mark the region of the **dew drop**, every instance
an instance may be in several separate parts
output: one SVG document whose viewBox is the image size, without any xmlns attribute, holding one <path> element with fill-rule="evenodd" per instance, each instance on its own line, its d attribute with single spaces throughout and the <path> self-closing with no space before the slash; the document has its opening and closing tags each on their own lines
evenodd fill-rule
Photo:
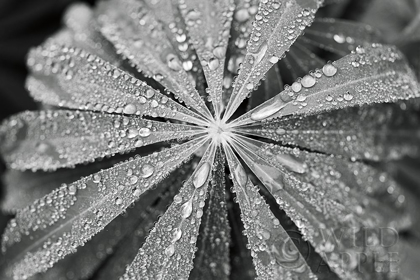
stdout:
<svg viewBox="0 0 420 280">
<path fill-rule="evenodd" d="M 173 237 L 172 242 L 175 242 L 179 240 L 182 236 L 182 230 L 180 228 L 176 228 L 173 233 Z"/>
<path fill-rule="evenodd" d="M 138 130 L 134 128 L 130 128 L 130 130 L 129 128 L 127 132 L 127 136 L 130 140 L 131 139 L 137 136 L 138 134 Z"/>
<path fill-rule="evenodd" d="M 208 65 L 209 69 L 213 71 L 217 69 L 219 67 L 219 63 L 220 64 L 218 59 L 216 58 L 211 58 L 209 61 Z"/>
<path fill-rule="evenodd" d="M 263 120 L 273 115 L 281 110 L 285 105 L 285 104 L 281 99 L 277 98 L 274 101 L 262 106 L 256 111 L 251 114 L 251 119 L 257 121 Z"/>
<path fill-rule="evenodd" d="M 275 132 L 276 132 L 276 134 L 280 135 L 284 135 L 286 132 L 286 130 L 282 128 L 278 128 Z"/>
<path fill-rule="evenodd" d="M 144 178 L 147 178 L 151 176 L 154 172 L 154 167 L 152 165 L 146 164 L 144 165 L 143 165 L 141 169 L 142 175 L 140 175 Z"/>
<path fill-rule="evenodd" d="M 76 195 L 77 191 L 77 187 L 75 185 L 71 185 L 68 187 L 68 191 L 70 195 Z"/>
<path fill-rule="evenodd" d="M 291 89 L 296 93 L 301 91 L 302 87 L 301 83 L 299 82 L 295 82 L 291 85 Z"/>
<path fill-rule="evenodd" d="M 188 218 L 191 215 L 192 211 L 192 199 L 189 200 L 181 206 L 181 217 L 184 219 Z"/>
<path fill-rule="evenodd" d="M 248 180 L 248 177 L 242 165 L 241 166 L 239 163 L 234 172 L 235 178 L 238 182 L 238 183 L 241 187 L 245 187 Z"/>
<path fill-rule="evenodd" d="M 348 92 L 346 93 L 345 93 L 343 97 L 345 99 L 343 100 L 350 101 L 353 99 L 353 95 L 352 95 Z"/>
<path fill-rule="evenodd" d="M 142 128 L 138 131 L 138 135 L 142 137 L 148 137 L 151 133 L 150 129 L 148 128 Z"/>
<path fill-rule="evenodd" d="M 116 198 L 115 200 L 115 204 L 118 206 L 122 204 L 123 202 L 121 198 Z"/>
<path fill-rule="evenodd" d="M 255 59 L 254 63 L 255 65 L 261 62 L 261 61 L 265 55 L 267 51 L 268 47 L 267 42 L 263 42 L 265 43 L 262 43 L 257 51 L 258 52 L 251 54 L 253 55 Z"/>
<path fill-rule="evenodd" d="M 175 247 L 174 244 L 170 244 L 165 250 L 165 254 L 169 257 L 172 257 L 170 256 L 174 255 L 175 251 Z"/>
<path fill-rule="evenodd" d="M 323 72 L 325 76 L 330 77 L 334 76 L 337 72 L 337 68 L 333 65 L 331 63 L 327 63 L 329 64 L 324 65 L 322 69 L 322 73 Z"/>
<path fill-rule="evenodd" d="M 302 86 L 306 88 L 309 88 L 314 86 L 316 82 L 316 80 L 313 76 L 309 75 L 307 75 L 303 77 L 301 81 Z"/>
<path fill-rule="evenodd" d="M 135 105 L 133 104 L 128 104 L 124 107 L 123 112 L 125 114 L 133 114 L 135 113 L 137 109 Z"/>
<path fill-rule="evenodd" d="M 207 163 L 202 164 L 195 174 L 195 175 L 192 182 L 195 188 L 199 188 L 203 186 L 207 180 L 208 177 L 210 172 L 210 164 L 206 162 Z"/>
</svg>

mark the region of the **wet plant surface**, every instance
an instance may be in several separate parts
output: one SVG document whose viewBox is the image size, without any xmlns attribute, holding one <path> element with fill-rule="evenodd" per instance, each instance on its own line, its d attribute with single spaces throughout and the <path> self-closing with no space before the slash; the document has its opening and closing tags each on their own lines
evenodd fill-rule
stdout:
<svg viewBox="0 0 420 280">
<path fill-rule="evenodd" d="M 228 0 L 208 1 L 186 0 L 111 0 L 98 2 L 93 9 L 81 3 L 71 6 L 64 17 L 65 27 L 28 53 L 27 63 L 30 70 L 26 85 L 33 99 L 42 104 L 39 111 L 24 111 L 5 120 L 0 127 L 1 151 L 8 168 L 4 176 L 6 195 L 2 204 L 3 210 L 17 214 L 8 224 L 2 238 L 4 261 L 1 279 L 409 279 L 415 279 L 415 264 L 420 255 L 415 241 L 418 235 L 418 204 L 411 189 L 400 187 L 394 163 L 404 157 L 417 155 L 420 138 L 418 61 L 406 56 L 398 47 L 410 53 L 417 39 L 418 14 L 414 14 L 401 36 L 387 36 L 364 22 L 325 17 L 338 11 L 345 1 L 294 0 Z M 420 10 L 420 3 L 413 1 L 411 8 Z M 381 9 L 373 4 L 373 12 Z"/>
</svg>

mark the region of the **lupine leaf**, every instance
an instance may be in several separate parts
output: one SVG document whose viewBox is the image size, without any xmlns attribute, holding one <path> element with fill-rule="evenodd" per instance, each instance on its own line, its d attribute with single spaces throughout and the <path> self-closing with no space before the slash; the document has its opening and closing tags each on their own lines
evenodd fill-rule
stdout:
<svg viewBox="0 0 420 280">
<path fill-rule="evenodd" d="M 211 144 L 206 151 L 193 174 L 186 182 L 177 195 L 169 208 L 159 220 L 133 261 L 128 267 L 122 279 L 172 279 L 187 278 L 193 266 L 193 260 L 195 252 L 195 246 L 203 213 L 203 209 L 207 195 L 207 191 L 215 155 L 216 149 L 215 145 Z"/>
<path fill-rule="evenodd" d="M 317 18 L 310 27 L 305 30 L 305 35 L 299 38 L 298 41 L 316 46 L 342 56 L 346 55 L 360 45 L 364 45 L 367 43 L 382 43 L 383 41 L 380 33 L 371 26 L 355 22 L 329 18 Z"/>
<path fill-rule="evenodd" d="M 355 107 L 323 113 L 313 116 L 306 116 L 286 117 L 257 125 L 238 128 L 239 132 L 266 138 L 282 143 L 306 148 L 323 153 L 341 155 L 352 158 L 375 160 L 399 158 L 404 155 L 415 155 L 420 147 L 419 143 L 420 137 L 420 120 L 417 113 L 410 106 L 406 109 L 402 109 L 399 105 L 379 104 L 372 106 L 359 108 Z M 402 104 L 404 108 L 408 106 Z"/>
<path fill-rule="evenodd" d="M 0 147 L 6 161 L 13 169 L 52 170 L 64 167 L 72 167 L 77 164 L 90 162 L 96 159 L 114 155 L 118 153 L 123 153 L 144 146 L 173 139 L 187 138 L 200 132 L 197 127 L 159 122 L 108 114 L 61 110 L 49 111 L 25 112 L 10 119 L 0 127 L 0 139 L 4 139 Z"/>
<path fill-rule="evenodd" d="M 131 0 L 117 1 L 114 0 L 101 2 L 99 8 L 100 14 L 98 18 L 101 26 L 101 31 L 107 39 L 113 43 L 118 52 L 127 58 L 142 72 L 147 76 L 152 77 L 173 93 L 187 105 L 208 116 L 209 112 L 203 101 L 192 83 L 181 62 L 176 49 L 171 44 L 161 24 L 155 17 L 145 4 L 140 1 Z"/>
<path fill-rule="evenodd" d="M 225 63 L 225 68 L 223 82 L 224 91 L 223 96 L 223 106 L 226 106 L 233 89 L 232 85 L 234 76 L 236 76 L 240 65 L 243 61 L 246 54 L 246 46 L 252 31 L 252 24 L 254 17 L 258 10 L 258 0 L 235 0 L 235 9 L 231 25 L 231 29 L 228 50 L 229 50 L 226 54 L 227 63 Z"/>
<path fill-rule="evenodd" d="M 215 166 L 210 183 L 208 202 L 203 211 L 204 213 L 197 242 L 198 249 L 194 261 L 194 268 L 191 272 L 189 279 L 196 279 L 209 280 L 216 279 L 225 280 L 229 279 L 230 271 L 230 259 L 229 255 L 230 235 L 230 228 L 227 215 L 225 181 L 225 170 L 224 172 L 225 161 L 224 156 L 219 149 L 215 158 Z"/>
<path fill-rule="evenodd" d="M 74 109 L 79 109 L 143 116 L 162 117 L 197 123 L 197 115 L 147 85 L 139 80 L 101 59 L 80 49 L 53 44 L 49 44 L 43 47 L 38 47 L 29 53 L 28 64 L 32 71 L 32 75 L 27 79 L 27 86 L 32 96 L 37 100 L 47 104 Z"/>
<path fill-rule="evenodd" d="M 260 195 L 256 187 L 251 183 L 245 170 L 239 162 L 231 149 L 227 147 L 226 152 L 231 172 L 234 179 L 234 190 L 239 204 L 242 211 L 242 220 L 245 225 L 245 230 L 251 247 L 254 263 L 258 277 L 257 279 L 290 279 L 294 278 L 305 279 L 317 279 L 311 271 L 306 262 L 295 246 L 285 230 L 280 224 L 279 220 L 275 217 L 264 200 Z"/>
<path fill-rule="evenodd" d="M 223 73 L 231 23 L 233 12 L 232 0 L 209 1 L 185 0 L 181 0 L 179 7 L 185 21 L 192 45 L 193 45 L 201 62 L 208 86 L 207 90 L 209 94 L 216 116 L 219 116 L 222 110 L 222 87 Z"/>
<path fill-rule="evenodd" d="M 99 31 L 98 26 L 93 14 L 94 14 L 93 10 L 86 4 L 82 3 L 75 3 L 68 8 L 64 16 L 64 20 L 65 27 L 59 31 L 47 40 L 47 45 L 49 41 L 53 43 L 59 42 L 61 44 L 80 48 L 90 53 L 100 57 L 106 61 L 118 66 L 120 64 L 120 60 L 111 43 L 105 39 Z"/>
<path fill-rule="evenodd" d="M 134 231 L 128 233 L 115 249 L 115 252 L 106 261 L 100 270 L 94 275 L 93 279 L 97 280 L 102 279 L 118 279 L 125 274 L 126 266 L 132 262 L 150 231 L 154 226 L 159 217 L 164 214 L 174 196 L 179 190 L 186 177 L 191 175 L 193 169 L 199 161 L 195 158 L 182 167 L 178 169 L 166 179 L 163 183 L 169 187 L 167 191 L 161 193 L 157 201 L 150 206 L 144 211 L 136 213 L 137 219 L 137 225 Z M 141 199 L 135 204 L 140 203 Z"/>
<path fill-rule="evenodd" d="M 299 81 L 262 105 L 247 113 L 234 121 L 235 125 L 243 125 L 258 121 L 271 119 L 291 115 L 306 115 L 325 112 L 330 110 L 373 103 L 388 103 L 420 96 L 419 87 L 413 72 L 406 63 L 402 54 L 393 47 L 374 44 L 372 46 L 360 47 L 350 54 L 332 63 L 326 65 L 319 71 L 305 76 Z"/>
<path fill-rule="evenodd" d="M 187 31 L 185 22 L 180 13 L 177 0 L 144 0 L 150 8 L 150 9 L 154 14 L 157 20 L 161 21 L 163 23 L 163 27 L 168 37 L 175 49 L 178 49 L 184 70 L 188 72 L 186 73 L 192 74 L 195 81 L 195 86 L 202 94 L 204 91 L 204 86 L 205 80 L 202 71 L 201 65 L 196 53 L 191 44 L 190 45 L 189 35 Z"/>
<path fill-rule="evenodd" d="M 329 193 L 317 189 L 323 185 L 317 184 L 313 186 L 305 184 L 288 174 L 302 174 L 306 172 L 304 163 L 290 156 L 282 155 L 275 158 L 252 149 L 255 147 L 247 147 L 243 142 L 242 146 L 234 145 L 235 149 L 250 168 L 266 187 L 276 200 L 279 205 L 291 218 L 299 228 L 305 238 L 314 245 L 315 249 L 342 279 L 362 279 L 363 273 L 368 273 L 370 266 L 374 264 L 375 260 L 371 259 L 362 264 L 356 262 L 357 254 L 363 253 L 370 258 L 375 252 L 378 257 L 386 259 L 390 257 L 387 250 L 394 250 L 378 245 L 374 247 L 364 246 L 354 246 L 367 238 L 377 240 L 380 228 L 389 228 L 392 234 L 396 233 L 394 220 L 388 221 L 388 217 L 382 212 L 369 213 L 370 209 L 365 212 L 356 205 L 350 208 L 346 199 L 337 202 L 325 195 L 333 193 L 331 187 L 339 187 L 333 184 L 329 186 Z M 375 172 L 367 172 L 365 168 L 364 173 L 356 173 L 367 177 L 362 179 L 362 183 L 369 181 L 379 181 Z M 334 255 L 339 254 L 344 251 L 350 257 L 345 262 L 337 260 Z M 273 165 L 275 160 L 285 167 L 280 169 L 279 164 Z M 396 236 L 384 236 L 388 241 Z M 353 233 L 354 228 L 359 229 Z M 399 201 L 394 202 L 397 206 Z M 322 173 L 317 175 L 322 177 Z M 384 270 L 385 275 L 388 273 Z M 364 228 L 368 228 L 367 232 Z"/>
<path fill-rule="evenodd" d="M 125 154 L 106 159 L 85 165 L 76 166 L 75 168 L 67 169 L 60 169 L 53 172 L 44 172 L 40 171 L 36 172 L 28 171 L 19 171 L 11 169 L 6 171 L 3 178 L 5 195 L 2 201 L 1 210 L 11 213 L 14 213 L 30 205 L 39 199 L 51 192 L 62 184 L 68 184 L 78 180 L 83 177 L 98 172 L 102 169 L 108 168 L 121 161 L 128 159 L 131 154 Z M 137 153 L 141 155 L 145 153 L 138 151 Z"/>
<path fill-rule="evenodd" d="M 137 201 L 133 207 L 128 207 L 127 211 L 116 218 L 83 246 L 78 249 L 76 253 L 67 256 L 44 273 L 38 274 L 32 278 L 47 280 L 47 279 L 54 280 L 58 279 L 62 275 L 72 275 L 73 279 L 86 279 L 90 277 L 106 258 L 110 254 L 118 247 L 123 240 L 137 228 L 140 224 L 144 225 L 147 221 L 153 222 L 154 213 L 161 213 L 164 211 L 158 207 L 166 208 L 166 206 L 163 202 L 168 202 L 167 198 L 171 192 L 167 188 L 173 187 L 173 183 L 178 181 L 183 171 L 177 170 L 163 181 L 160 188 L 146 193 Z M 156 206 L 152 206 L 159 197 L 160 200 Z M 184 169 L 189 170 L 188 165 L 186 164 Z M 151 216 L 144 216 L 147 212 Z"/>
<path fill-rule="evenodd" d="M 235 82 L 234 89 L 226 109 L 223 119 L 225 120 L 229 119 L 240 104 L 255 87 L 265 74 L 286 52 L 306 27 L 312 23 L 315 14 L 322 1 L 312 0 L 291 0 L 284 3 L 276 0 L 272 1 L 261 1 L 255 18 L 253 30 L 247 46 L 247 54 L 241 67 L 240 72 Z"/>
<path fill-rule="evenodd" d="M 75 251 L 77 247 L 82 245 L 94 235 L 100 231 L 143 193 L 154 186 L 176 168 L 190 157 L 192 153 L 204 144 L 206 139 L 198 138 L 184 144 L 141 158 L 135 158 L 119 165 L 84 178 L 69 185 L 65 185 L 21 211 L 10 221 L 2 238 L 2 249 L 8 253 L 9 267 L 1 272 L 16 278 L 27 277 L 46 270 L 63 257 Z"/>
</svg>

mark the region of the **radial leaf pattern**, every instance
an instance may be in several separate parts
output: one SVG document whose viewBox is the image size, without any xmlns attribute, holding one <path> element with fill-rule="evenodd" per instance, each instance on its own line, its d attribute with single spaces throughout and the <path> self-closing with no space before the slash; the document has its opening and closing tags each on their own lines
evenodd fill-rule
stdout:
<svg viewBox="0 0 420 280">
<path fill-rule="evenodd" d="M 384 228 L 396 233 L 410 229 L 413 212 L 406 202 L 405 191 L 386 173 L 377 168 L 381 162 L 419 152 L 419 116 L 413 112 L 420 97 L 418 81 L 402 55 L 394 46 L 383 45 L 380 34 L 368 26 L 348 21 L 314 17 L 324 1 L 314 0 L 109 0 L 92 9 L 80 4 L 71 7 L 66 15 L 64 29 L 28 54 L 28 63 L 31 73 L 26 83 L 33 97 L 48 106 L 45 110 L 21 113 L 6 120 L 0 127 L 1 151 L 9 168 L 6 178 L 8 196 L 1 206 L 17 215 L 9 222 L 1 240 L 5 261 L 1 268 L 1 279 L 59 279 L 63 277 L 105 279 L 229 279 L 233 277 L 265 279 L 316 279 L 321 275 L 311 260 L 322 259 L 332 271 L 330 275 L 342 279 L 394 279 L 398 277 L 391 268 L 393 253 L 405 254 L 399 245 L 380 246 L 394 237 L 381 235 Z M 287 230 L 293 222 L 303 238 L 296 242 Z M 305 256 L 301 241 L 307 241 L 315 256 Z M 241 257 L 231 256 L 235 249 Z"/>
</svg>

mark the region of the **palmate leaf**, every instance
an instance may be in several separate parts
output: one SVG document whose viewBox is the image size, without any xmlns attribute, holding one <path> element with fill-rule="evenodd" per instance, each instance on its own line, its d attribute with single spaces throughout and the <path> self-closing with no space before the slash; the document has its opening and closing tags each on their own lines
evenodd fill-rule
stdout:
<svg viewBox="0 0 420 280">
<path fill-rule="evenodd" d="M 371 257 L 375 255 L 385 259 L 390 259 L 393 248 L 385 248 L 379 245 L 374 247 L 364 246 L 354 246 L 367 238 L 377 241 L 379 228 L 391 227 L 391 233 L 396 234 L 394 227 L 405 226 L 404 219 L 395 221 L 391 217 L 397 216 L 399 220 L 401 215 L 393 215 L 385 214 L 383 206 L 378 206 L 379 212 L 375 210 L 376 204 L 385 202 L 380 200 L 372 200 L 370 207 L 366 202 L 370 203 L 370 199 L 363 201 L 356 193 L 364 188 L 363 183 L 367 181 L 372 182 L 378 182 L 379 191 L 387 192 L 387 183 L 380 184 L 379 175 L 367 167 L 357 168 L 359 172 L 354 174 L 366 177 L 360 178 L 361 188 L 354 184 L 354 178 L 342 182 L 351 188 L 357 187 L 353 192 L 346 190 L 345 185 L 336 185 L 327 178 L 320 184 L 314 181 L 309 184 L 302 182 L 302 176 L 293 178 L 300 174 L 305 174 L 307 168 L 297 152 L 298 159 L 292 154 L 276 154 L 259 151 L 245 142 L 241 142 L 233 146 L 245 162 L 273 196 L 278 204 L 293 220 L 307 240 L 313 244 L 316 250 L 329 265 L 331 269 L 343 279 L 363 279 L 363 274 L 368 273 L 375 260 Z M 369 258 L 364 264 L 357 263 L 357 257 L 361 252 Z M 313 171 L 307 170 L 316 178 L 323 178 L 326 174 L 318 171 L 316 176 Z M 349 258 L 345 261 L 336 259 L 344 251 Z M 391 200 L 394 208 L 398 209 L 401 202 L 397 199 Z M 330 198 L 337 190 L 340 195 L 336 198 Z M 393 239 L 395 235 L 388 235 L 386 239 Z M 315 164 L 314 167 L 323 168 L 323 165 Z M 324 184 L 328 192 L 321 190 Z M 358 200 L 365 204 L 358 206 Z M 347 167 L 354 168 L 350 162 Z M 355 199 L 350 197 L 356 194 Z M 341 192 L 336 187 L 342 188 Z M 364 228 L 370 229 L 366 232 Z M 380 244 L 375 242 L 370 244 Z M 290 174 L 298 174 L 294 176 Z"/>
<path fill-rule="evenodd" d="M 420 120 L 417 113 L 405 104 L 401 104 L 402 108 L 398 105 L 390 104 L 379 104 L 367 107 L 355 107 L 342 110 L 336 110 L 312 116 L 292 116 L 258 124 L 238 128 L 238 132 L 270 139 L 285 144 L 307 148 L 311 150 L 331 154 L 341 155 L 350 158 L 375 160 L 388 159 L 397 159 L 404 155 L 415 155 L 419 148 L 420 132 L 419 128 Z"/>
<path fill-rule="evenodd" d="M 254 25 L 250 39 L 247 46 L 247 54 L 242 65 L 238 76 L 235 81 L 234 89 L 226 109 L 223 119 L 228 120 L 248 94 L 254 89 L 265 74 L 284 54 L 306 27 L 312 23 L 314 16 L 322 1 L 314 0 L 290 0 L 285 3 L 276 1 L 260 1 L 258 12 L 255 17 Z"/>
<path fill-rule="evenodd" d="M 242 211 L 242 218 L 251 248 L 258 279 L 284 279 L 282 278 L 316 279 L 316 278 L 286 232 L 281 226 L 277 218 L 275 218 L 268 206 L 258 192 L 256 187 L 252 185 L 244 169 L 230 148 L 225 149 L 229 164 L 234 179 L 234 191 L 237 195 L 237 199 Z"/>
<path fill-rule="evenodd" d="M 139 251 L 133 262 L 129 265 L 122 279 L 186 279 L 192 269 L 196 243 L 204 207 L 216 151 L 216 146 L 211 144 L 206 151 L 193 174 L 186 182 L 179 192 L 174 198 L 174 202 L 160 219 L 149 235 L 145 243 Z"/>
<path fill-rule="evenodd" d="M 200 133 L 200 130 L 193 126 L 165 123 L 115 115 L 62 110 L 52 111 L 24 112 L 10 119 L 0 127 L 0 134 L 3 140 L 0 147 L 6 161 L 13 169 L 52 170 L 64 167 L 71 167 L 77 164 L 89 162 L 99 158 L 129 151 L 144 146 L 173 139 L 182 139 Z"/>
<path fill-rule="evenodd" d="M 50 105 L 78 109 L 143 116 L 162 117 L 195 123 L 200 123 L 199 116 L 132 76 L 98 57 L 78 48 L 68 47 L 55 44 L 49 44 L 43 47 L 38 47 L 29 53 L 28 64 L 32 72 L 27 81 L 27 86 L 34 99 Z"/>
<path fill-rule="evenodd" d="M 330 110 L 373 103 L 387 103 L 419 97 L 420 93 L 417 81 L 413 72 L 404 60 L 402 54 L 393 47 L 376 44 L 370 46 L 359 47 L 352 53 L 332 63 L 326 65 L 320 70 L 305 76 L 294 84 L 263 104 L 232 122 L 236 125 L 243 125 L 291 115 L 306 115 L 325 112 Z"/>
<path fill-rule="evenodd" d="M 2 238 L 2 248 L 4 252 L 7 248 L 9 265 L 3 272 L 16 278 L 23 278 L 44 271 L 66 255 L 74 252 L 78 246 L 82 245 L 94 235 L 100 231 L 143 193 L 167 176 L 172 171 L 190 157 L 192 153 L 205 143 L 206 139 L 199 138 L 173 148 L 145 157 L 133 159 L 119 165 L 84 178 L 69 185 L 65 185 L 19 212 L 9 224 Z"/>
<path fill-rule="evenodd" d="M 52 176 L 36 173 L 14 181 L 18 184 L 34 179 L 27 189 L 39 199 L 24 199 L 16 216 L 9 224 L 2 242 L 7 261 L 1 270 L 1 278 L 14 279 L 30 278 L 159 279 L 278 279 L 308 279 L 326 276 L 315 266 L 322 260 L 331 271 L 327 279 L 380 279 L 401 276 L 388 271 L 393 252 L 404 255 L 400 243 L 388 248 L 380 242 L 391 241 L 398 231 L 412 232 L 416 207 L 405 205 L 413 200 L 382 169 L 382 162 L 417 152 L 419 118 L 414 116 L 412 102 L 400 102 L 420 95 L 417 81 L 400 53 L 393 47 L 377 44 L 382 40 L 371 27 L 339 19 L 313 19 L 323 0 L 219 0 L 215 1 L 165 0 L 111 0 L 101 2 L 95 11 L 83 6 L 74 6 L 67 15 L 64 30 L 30 53 L 28 63 L 32 73 L 27 84 L 34 97 L 52 110 L 23 113 L 5 122 L 1 129 L 2 150 L 9 168 L 59 170 Z M 50 178 L 56 182 L 61 174 L 67 183 L 41 198 L 54 183 L 37 194 L 33 187 Z M 235 112 L 239 114 L 252 107 L 251 112 L 229 121 Z M 283 82 L 289 83 L 291 78 L 298 79 L 282 92 Z M 104 158 L 113 157 L 95 165 L 80 166 Z M 389 229 L 394 236 L 383 236 L 382 228 Z M 246 97 L 252 97 L 240 110 L 236 110 Z M 183 164 L 170 180 L 163 179 Z M 225 167 L 230 169 L 230 180 L 225 181 Z M 335 15 L 350 1 L 343 1 Z M 128 160 L 112 167 L 112 161 Z M 323 63 L 344 55 L 339 61 Z M 212 101 L 214 113 L 206 107 Z M 319 13 L 330 17 L 326 8 Z M 231 193 L 225 194 L 225 182 Z M 194 154 L 197 158 L 185 164 Z M 9 202 L 21 197 L 15 194 Z M 141 73 L 127 74 L 138 69 Z M 241 64 L 239 75 L 233 80 Z"/>
<path fill-rule="evenodd" d="M 119 1 L 104 1 L 100 3 L 98 20 L 101 25 L 101 31 L 107 39 L 113 43 L 117 51 L 130 60 L 130 62 L 146 75 L 152 77 L 173 93 L 187 105 L 195 109 L 209 118 L 210 114 L 204 103 L 184 69 L 179 57 L 178 52 L 171 44 L 161 23 L 155 18 L 153 14 L 142 1 L 127 0 Z"/>
</svg>

